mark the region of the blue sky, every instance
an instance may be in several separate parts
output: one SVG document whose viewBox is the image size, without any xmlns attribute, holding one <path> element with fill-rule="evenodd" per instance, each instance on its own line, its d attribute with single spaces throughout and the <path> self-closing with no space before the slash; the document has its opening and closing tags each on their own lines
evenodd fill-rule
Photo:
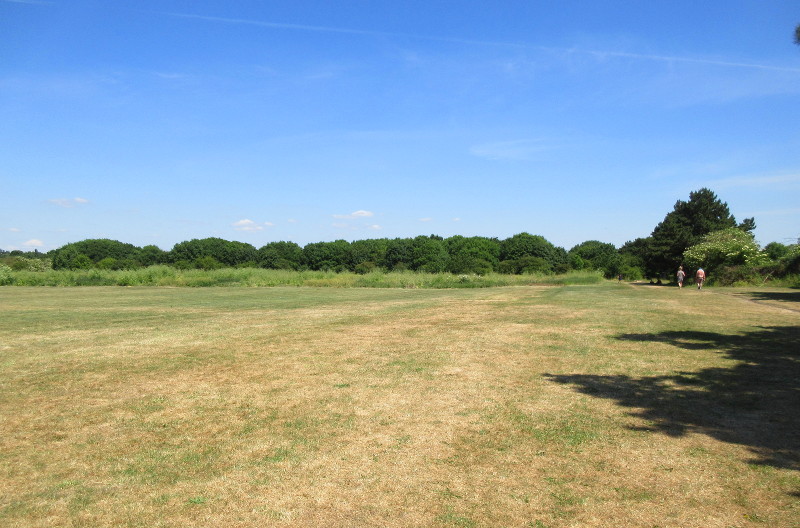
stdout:
<svg viewBox="0 0 800 528">
<path fill-rule="evenodd" d="M 649 234 L 678 201 L 701 187 L 711 187 L 739 220 L 755 215 L 759 242 L 789 242 L 800 237 L 800 50 L 793 42 L 793 29 L 800 21 L 800 5 L 796 0 L 618 1 L 371 1 L 0 0 L 0 249 L 46 250 L 86 238 L 106 238 L 169 249 L 179 241 L 213 236 L 260 245 L 283 239 L 298 243 L 436 234 L 506 238 L 522 231 L 540 235 L 567 249 L 587 239 L 620 244 Z"/>
</svg>

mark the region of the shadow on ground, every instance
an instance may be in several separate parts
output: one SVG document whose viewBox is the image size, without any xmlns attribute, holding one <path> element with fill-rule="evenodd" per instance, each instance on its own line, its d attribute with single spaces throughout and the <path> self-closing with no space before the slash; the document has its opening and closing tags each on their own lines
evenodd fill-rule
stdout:
<svg viewBox="0 0 800 528">
<path fill-rule="evenodd" d="M 678 436 L 693 432 L 705 434 L 723 441 L 747 446 L 753 454 L 752 463 L 800 470 L 800 326 L 766 327 L 740 335 L 729 335 L 709 332 L 673 331 L 651 334 L 626 334 L 616 337 L 622 341 L 659 342 L 703 353 L 720 353 L 738 362 L 729 368 L 708 368 L 692 372 L 681 372 L 671 375 L 634 378 L 623 375 L 546 375 L 551 381 L 571 385 L 584 394 L 615 400 L 619 405 L 633 409 L 630 414 L 647 420 L 648 425 L 642 429 Z"/>
<path fill-rule="evenodd" d="M 777 301 L 789 303 L 796 303 L 798 309 L 800 306 L 800 291 L 784 291 L 780 292 L 758 291 L 748 291 L 742 295 L 758 301 Z"/>
</svg>

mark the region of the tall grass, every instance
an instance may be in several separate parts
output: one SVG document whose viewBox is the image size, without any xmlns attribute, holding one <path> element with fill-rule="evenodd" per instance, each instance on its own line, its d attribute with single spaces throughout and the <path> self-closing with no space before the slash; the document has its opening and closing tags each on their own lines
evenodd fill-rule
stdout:
<svg viewBox="0 0 800 528">
<path fill-rule="evenodd" d="M 595 284 L 604 280 L 599 272 L 573 272 L 563 275 L 505 275 L 501 274 L 471 275 L 456 275 L 447 273 L 397 272 L 374 271 L 363 275 L 345 272 L 271 270 L 254 268 L 207 270 L 179 270 L 169 266 L 157 265 L 135 270 L 50 270 L 42 272 L 19 271 L 4 273 L 4 284 L 20 286 L 144 286 L 199 287 L 227 286 L 256 287 L 291 286 L 354 288 L 478 288 L 521 285 L 562 285 Z"/>
</svg>

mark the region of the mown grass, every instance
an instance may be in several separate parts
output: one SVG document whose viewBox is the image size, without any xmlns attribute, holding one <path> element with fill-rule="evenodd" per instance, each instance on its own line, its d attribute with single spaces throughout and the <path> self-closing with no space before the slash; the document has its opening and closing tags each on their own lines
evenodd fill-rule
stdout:
<svg viewBox="0 0 800 528">
<path fill-rule="evenodd" d="M 199 526 L 500 526 L 793 527 L 800 518 L 799 392 L 800 300 L 794 290 L 685 290 L 604 282 L 592 285 L 502 287 L 484 289 L 233 287 L 203 288 L 0 288 L 0 526 L 137 526 L 160 527 Z"/>
<path fill-rule="evenodd" d="M 584 271 L 558 275 L 505 275 L 501 274 L 471 275 L 456 275 L 448 273 L 394 272 L 375 271 L 365 274 L 343 272 L 272 270 L 253 268 L 227 268 L 216 270 L 180 270 L 169 266 L 159 265 L 135 270 L 52 270 L 36 272 L 24 271 L 8 272 L 0 284 L 20 286 L 129 286 L 220 287 L 228 286 L 251 287 L 299 286 L 348 288 L 355 287 L 390 288 L 475 288 L 522 285 L 548 284 L 553 285 L 576 284 L 595 284 L 604 280 L 599 272 Z"/>
</svg>

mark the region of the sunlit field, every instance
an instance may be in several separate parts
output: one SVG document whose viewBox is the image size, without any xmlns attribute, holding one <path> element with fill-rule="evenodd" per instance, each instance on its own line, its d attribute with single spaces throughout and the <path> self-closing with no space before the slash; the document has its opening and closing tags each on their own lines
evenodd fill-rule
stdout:
<svg viewBox="0 0 800 528">
<path fill-rule="evenodd" d="M 597 284 L 453 289 L 274 287 L 167 288 L 163 287 L 0 287 L 0 526 L 27 527 L 296 527 L 699 527 L 798 527 L 800 517 L 800 291 L 788 289 L 686 289 L 604 282 Z"/>
</svg>

